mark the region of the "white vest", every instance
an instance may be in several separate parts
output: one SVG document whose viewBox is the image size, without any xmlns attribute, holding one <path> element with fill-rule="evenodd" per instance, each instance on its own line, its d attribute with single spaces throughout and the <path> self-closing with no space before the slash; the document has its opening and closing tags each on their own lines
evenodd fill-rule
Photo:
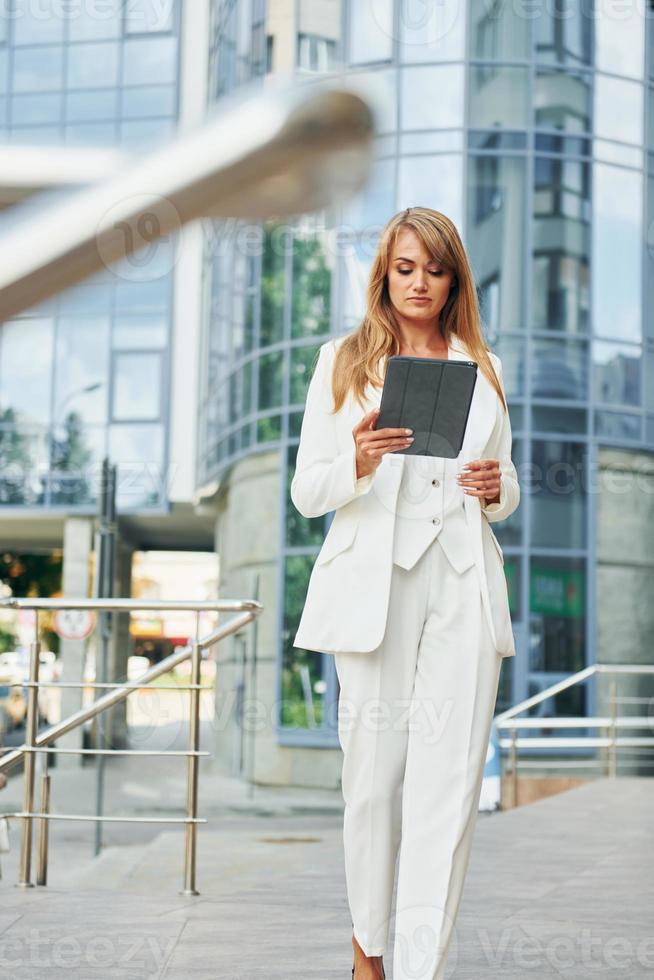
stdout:
<svg viewBox="0 0 654 980">
<path fill-rule="evenodd" d="M 411 568 L 437 536 L 450 563 L 457 572 L 461 573 L 474 564 L 469 528 L 465 517 L 463 488 L 455 481 L 458 468 L 456 459 L 415 455 L 407 455 L 404 462 L 402 478 L 398 494 L 393 549 L 393 562 L 407 569 Z"/>
</svg>

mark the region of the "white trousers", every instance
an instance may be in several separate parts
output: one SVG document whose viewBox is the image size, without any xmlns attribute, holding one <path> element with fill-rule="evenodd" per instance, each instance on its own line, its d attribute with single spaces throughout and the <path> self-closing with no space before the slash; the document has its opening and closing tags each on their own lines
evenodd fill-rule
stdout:
<svg viewBox="0 0 654 980">
<path fill-rule="evenodd" d="M 339 684 L 338 733 L 343 752 L 342 789 L 345 806 L 343 831 L 346 883 L 354 935 L 367 956 L 383 955 L 388 949 L 395 871 L 397 876 L 393 980 L 442 980 L 469 860 L 502 658 L 493 646 L 484 614 L 477 569 L 474 565 L 459 575 L 450 564 L 437 537 L 410 570 L 393 564 L 387 625 L 382 644 L 370 653 L 334 653 Z"/>
</svg>

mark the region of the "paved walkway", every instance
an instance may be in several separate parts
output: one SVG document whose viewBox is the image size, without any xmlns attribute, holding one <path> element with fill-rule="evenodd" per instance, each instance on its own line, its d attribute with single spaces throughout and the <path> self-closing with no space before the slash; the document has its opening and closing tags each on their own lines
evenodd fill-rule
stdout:
<svg viewBox="0 0 654 980">
<path fill-rule="evenodd" d="M 112 844 L 91 868 L 71 870 L 74 838 L 90 849 L 93 829 L 76 823 L 53 828 L 49 887 L 24 890 L 14 887 L 17 839 L 3 859 L 4 880 L 0 883 L 0 963 L 11 980 L 137 980 L 347 980 L 351 971 L 350 921 L 345 894 L 339 793 L 256 790 L 253 808 L 240 784 L 222 781 L 223 799 L 216 798 L 222 780 L 215 776 L 202 782 L 201 801 L 212 822 L 199 830 L 198 897 L 181 897 L 182 829 L 146 838 L 140 828 L 128 828 L 131 841 L 142 837 L 141 847 Z M 452 980 L 543 980 L 547 978 L 629 980 L 651 977 L 654 970 L 654 862 L 650 831 L 654 806 L 654 780 L 627 778 L 600 780 L 507 813 L 479 816 L 471 861 L 448 968 Z M 133 805 L 145 808 L 145 799 L 127 782 Z M 125 826 L 112 825 L 105 837 L 125 838 Z M 170 776 L 170 801 L 184 787 Z M 170 804 L 149 800 L 150 806 L 165 812 Z M 392 979 L 390 954 L 385 972 Z"/>
</svg>

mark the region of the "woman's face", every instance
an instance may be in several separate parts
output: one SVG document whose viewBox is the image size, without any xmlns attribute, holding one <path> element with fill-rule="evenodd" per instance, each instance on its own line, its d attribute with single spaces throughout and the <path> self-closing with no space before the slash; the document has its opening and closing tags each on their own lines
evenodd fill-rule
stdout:
<svg viewBox="0 0 654 980">
<path fill-rule="evenodd" d="M 433 259 L 420 239 L 412 229 L 402 228 L 399 233 L 391 253 L 387 277 L 389 294 L 392 303 L 399 316 L 413 321 L 437 322 L 439 315 L 447 300 L 451 286 L 454 280 L 454 275 Z"/>
</svg>

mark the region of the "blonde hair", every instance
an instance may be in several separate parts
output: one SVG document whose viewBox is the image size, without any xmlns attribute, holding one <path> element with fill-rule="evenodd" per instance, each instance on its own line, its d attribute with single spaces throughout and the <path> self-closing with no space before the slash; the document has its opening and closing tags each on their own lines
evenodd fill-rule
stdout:
<svg viewBox="0 0 654 980">
<path fill-rule="evenodd" d="M 453 285 L 439 318 L 442 336 L 447 344 L 453 335 L 459 338 L 497 392 L 505 411 L 508 407 L 490 358 L 483 336 L 474 278 L 464 246 L 454 223 L 443 213 L 424 207 L 411 207 L 394 215 L 384 227 L 372 265 L 367 288 L 367 309 L 362 322 L 355 332 L 346 336 L 338 348 L 334 362 L 332 378 L 334 413 L 339 412 L 351 388 L 361 406 L 367 383 L 381 389 L 384 379 L 376 372 L 379 360 L 398 354 L 400 349 L 400 333 L 389 294 L 387 276 L 393 247 L 401 229 L 408 228 L 414 231 L 435 261 L 454 274 Z"/>
</svg>

